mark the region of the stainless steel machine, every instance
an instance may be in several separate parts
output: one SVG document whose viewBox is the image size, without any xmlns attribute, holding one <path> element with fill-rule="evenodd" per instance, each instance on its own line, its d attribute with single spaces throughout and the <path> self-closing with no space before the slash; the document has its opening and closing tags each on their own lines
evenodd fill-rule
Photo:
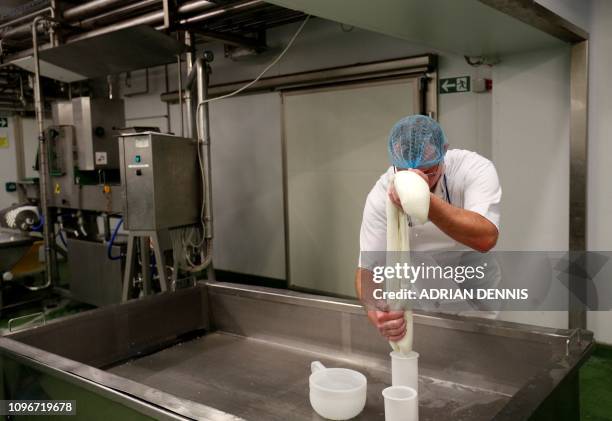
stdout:
<svg viewBox="0 0 612 421">
<path fill-rule="evenodd" d="M 180 226 L 195 224 L 200 220 L 201 196 L 201 177 L 196 140 L 158 133 L 147 132 L 119 136 L 119 144 L 122 180 L 122 189 L 124 197 L 125 227 L 131 231 L 141 231 L 165 229 Z"/>
<path fill-rule="evenodd" d="M 123 100 L 117 99 L 82 97 L 72 98 L 69 104 L 55 103 L 52 110 L 57 110 L 57 117 L 54 112 L 54 122 L 58 124 L 73 125 L 75 129 L 75 135 L 77 150 L 77 161 L 79 170 L 119 169 L 119 163 L 118 148 L 114 137 L 119 129 L 125 126 L 125 114 Z"/>
<path fill-rule="evenodd" d="M 198 148 L 196 140 L 158 133 L 147 132 L 120 136 L 119 143 L 125 226 L 129 231 L 123 293 L 123 301 L 133 297 L 135 286 L 134 278 L 137 264 L 136 241 L 140 241 L 140 282 L 145 295 L 150 294 L 152 280 L 150 268 L 149 248 L 153 249 L 161 292 L 167 291 L 169 287 L 166 267 L 172 266 L 171 278 L 173 287 L 178 280 L 180 257 L 177 249 L 173 251 L 174 260 L 166 255 L 173 252 L 172 230 L 178 228 L 193 226 L 201 223 L 202 177 L 198 160 Z"/>
<path fill-rule="evenodd" d="M 49 169 L 50 175 L 47 194 L 49 198 L 50 216 L 65 244 L 70 280 L 69 295 L 79 301 L 99 306 L 120 302 L 122 287 L 120 278 L 123 266 L 120 259 L 114 260 L 107 256 L 118 256 L 121 252 L 121 246 L 110 243 L 111 221 L 118 221 L 122 208 L 119 162 L 119 149 L 116 138 L 120 128 L 125 125 L 123 100 L 118 99 L 78 97 L 68 101 L 59 101 L 52 104 L 53 125 L 46 130 L 49 144 Z"/>
<path fill-rule="evenodd" d="M 210 282 L 191 288 L 82 313 L 74 317 L 0 338 L 0 355 L 5 399 L 77 399 L 77 414 L 84 419 L 94 419 L 100 406 L 115 419 L 198 420 L 321 420 L 309 405 L 308 382 L 311 361 L 320 360 L 328 367 L 349 367 L 364 373 L 368 380 L 367 403 L 358 420 L 384 420 L 382 389 L 391 383 L 389 347 L 369 322 L 359 302 L 274 289 Z M 419 312 L 415 316 L 415 350 L 419 352 L 419 419 L 423 421 L 536 420 L 540 419 L 579 420 L 578 369 L 594 346 L 590 331 L 542 328 L 499 321 Z"/>
<path fill-rule="evenodd" d="M 52 104 L 53 125 L 47 128 L 49 175 L 47 190 L 50 224 L 65 244 L 70 276 L 70 296 L 79 301 L 99 306 L 116 303 L 160 291 L 175 289 L 181 280 L 193 284 L 193 274 L 204 259 L 201 251 L 204 244 L 202 176 L 197 140 L 156 132 L 125 129 L 124 104 L 121 99 L 78 97 L 68 101 L 57 101 Z M 39 200 L 38 192 L 34 191 L 31 200 Z"/>
<path fill-rule="evenodd" d="M 121 212 L 122 208 L 120 185 L 119 150 L 116 137 L 119 133 L 120 128 L 125 127 L 124 102 L 120 99 L 78 97 L 68 101 L 59 101 L 52 104 L 53 125 L 46 130 L 49 143 L 49 161 L 50 181 L 48 187 L 49 205 L 61 209 L 71 209 L 84 211 L 103 212 L 110 214 Z"/>
</svg>

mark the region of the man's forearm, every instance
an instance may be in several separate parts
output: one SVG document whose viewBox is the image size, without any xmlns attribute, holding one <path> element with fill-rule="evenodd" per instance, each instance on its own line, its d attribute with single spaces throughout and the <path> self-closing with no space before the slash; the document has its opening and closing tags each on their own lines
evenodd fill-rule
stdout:
<svg viewBox="0 0 612 421">
<path fill-rule="evenodd" d="M 498 231 L 495 225 L 481 215 L 471 211 L 455 207 L 446 202 L 433 194 L 431 196 L 429 214 L 429 219 L 442 231 L 455 240 L 478 251 L 485 252 L 489 250 L 496 244 L 498 236 Z"/>
<path fill-rule="evenodd" d="M 355 281 L 355 289 L 358 299 L 363 302 L 363 296 L 367 297 L 372 295 L 368 295 L 370 291 L 374 287 L 373 276 L 372 271 L 362 268 L 358 268 L 356 272 Z"/>
</svg>

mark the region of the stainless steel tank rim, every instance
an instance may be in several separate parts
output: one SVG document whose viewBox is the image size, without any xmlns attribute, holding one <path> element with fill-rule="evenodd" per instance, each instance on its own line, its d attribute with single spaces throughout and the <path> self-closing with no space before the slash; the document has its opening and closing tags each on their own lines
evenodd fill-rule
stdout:
<svg viewBox="0 0 612 421">
<path fill-rule="evenodd" d="M 540 327 L 498 320 L 482 319 L 446 314 L 442 318 L 438 314 L 419 311 L 415 311 L 415 319 L 421 323 L 434 326 L 473 332 L 503 334 L 503 336 L 534 340 L 541 342 L 578 341 L 579 331 L 575 330 Z M 270 288 L 237 284 L 225 282 L 210 282 L 205 282 L 210 294 L 220 294 L 255 297 L 262 300 L 334 310 L 360 315 L 364 314 L 363 306 L 355 300 L 332 298 L 311 294 L 300 293 L 288 290 L 281 292 Z M 466 320 L 471 321 L 470 325 L 464 324 Z"/>
<path fill-rule="evenodd" d="M 203 404 L 177 397 L 173 395 L 88 365 L 48 352 L 36 348 L 6 337 L 0 337 L 0 354 L 16 360 L 25 362 L 36 367 L 42 371 L 51 374 L 71 383 L 76 383 L 95 393 L 99 393 L 108 398 L 158 419 L 176 420 L 193 419 L 215 421 L 219 419 L 237 421 L 246 421 L 240 418 Z"/>
</svg>

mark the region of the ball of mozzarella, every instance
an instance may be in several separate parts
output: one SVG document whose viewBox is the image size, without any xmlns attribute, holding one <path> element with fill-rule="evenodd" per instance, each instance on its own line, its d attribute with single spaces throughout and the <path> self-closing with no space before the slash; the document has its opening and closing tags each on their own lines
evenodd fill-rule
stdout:
<svg viewBox="0 0 612 421">
<path fill-rule="evenodd" d="M 400 199 L 404 212 L 411 217 L 413 224 L 423 224 L 427 222 L 430 202 L 430 192 L 428 183 L 419 175 L 412 171 L 400 171 L 395 175 L 394 182 L 395 189 Z"/>
</svg>

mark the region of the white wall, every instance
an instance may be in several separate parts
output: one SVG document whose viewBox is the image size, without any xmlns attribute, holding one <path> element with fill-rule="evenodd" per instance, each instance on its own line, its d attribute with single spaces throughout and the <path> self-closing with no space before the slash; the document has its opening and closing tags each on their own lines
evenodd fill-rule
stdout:
<svg viewBox="0 0 612 421">
<path fill-rule="evenodd" d="M 561 48 L 502 57 L 502 62 L 493 68 L 493 159 L 497 168 L 503 190 L 501 231 L 497 249 L 512 251 L 560 251 L 567 250 L 569 238 L 569 106 L 570 102 L 569 83 L 569 48 Z M 567 327 L 567 312 L 504 312 L 500 317 L 506 320 L 562 328 Z"/>
<path fill-rule="evenodd" d="M 593 5 L 589 47 L 590 52 L 589 75 L 589 127 L 588 166 L 587 245 L 589 250 L 612 250 L 612 187 L 610 183 L 610 169 L 612 165 L 612 84 L 609 79 L 612 71 L 612 2 L 606 0 L 594 0 Z M 597 340 L 612 344 L 612 312 L 588 312 L 588 328 L 595 332 Z"/>
<path fill-rule="evenodd" d="M 493 157 L 501 181 L 503 193 L 502 210 L 502 228 L 498 244 L 498 250 L 535 250 L 554 251 L 567 249 L 569 238 L 568 224 L 569 216 L 569 97 L 569 48 L 563 48 L 504 57 L 493 71 L 494 82 L 493 97 Z"/>
<path fill-rule="evenodd" d="M 213 194 L 213 215 L 215 234 L 214 263 L 217 268 L 277 279 L 286 279 L 285 256 L 285 242 L 283 196 L 283 177 L 281 135 L 281 100 L 279 92 L 231 98 L 211 104 L 210 114 L 211 126 L 211 143 Z"/>
</svg>

